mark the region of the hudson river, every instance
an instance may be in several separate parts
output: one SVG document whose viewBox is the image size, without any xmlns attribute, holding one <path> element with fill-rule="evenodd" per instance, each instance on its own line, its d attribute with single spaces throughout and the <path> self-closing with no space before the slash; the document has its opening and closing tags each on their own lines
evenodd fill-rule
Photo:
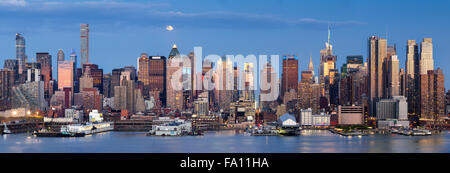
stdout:
<svg viewBox="0 0 450 173">
<path fill-rule="evenodd" d="M 450 153 L 450 131 L 446 131 L 432 136 L 412 136 L 390 135 L 373 135 L 358 137 L 345 137 L 334 134 L 324 130 L 303 130 L 301 136 L 251 136 L 231 130 L 229 131 L 206 132 L 204 136 L 164 137 L 147 136 L 141 132 L 108 132 L 77 138 L 40 138 L 27 134 L 13 134 L 0 136 L 0 153 L 112 153 L 218 153 L 320 153 Z"/>
</svg>

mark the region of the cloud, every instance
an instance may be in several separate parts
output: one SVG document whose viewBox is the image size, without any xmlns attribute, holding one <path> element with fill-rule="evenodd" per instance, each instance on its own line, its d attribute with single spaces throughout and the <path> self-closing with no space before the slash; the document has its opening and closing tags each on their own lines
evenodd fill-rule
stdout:
<svg viewBox="0 0 450 173">
<path fill-rule="evenodd" d="M 179 28 L 185 27 L 196 28 L 219 28 L 248 29 L 294 27 L 313 29 L 322 29 L 328 25 L 333 25 L 333 27 L 347 27 L 367 24 L 366 23 L 351 20 L 347 21 L 333 21 L 310 18 L 291 18 L 274 15 L 243 13 L 223 11 L 186 12 L 178 10 L 166 3 L 150 2 L 108 1 L 56 1 L 30 0 L 26 2 L 23 0 L 0 0 L 0 2 L 11 2 L 8 4 L 19 4 L 12 8 L 0 7 L 0 19 L 6 26 L 11 25 L 15 28 L 20 28 L 24 30 L 37 31 L 33 25 L 49 29 L 54 28 L 55 31 L 67 29 L 77 25 L 80 23 L 90 23 L 93 25 L 101 26 L 107 30 L 116 30 L 117 28 L 136 27 L 148 28 L 155 27 L 164 27 L 168 25 L 175 25 Z"/>
<path fill-rule="evenodd" d="M 0 6 L 23 6 L 27 5 L 26 1 L 24 0 L 0 0 Z"/>
</svg>

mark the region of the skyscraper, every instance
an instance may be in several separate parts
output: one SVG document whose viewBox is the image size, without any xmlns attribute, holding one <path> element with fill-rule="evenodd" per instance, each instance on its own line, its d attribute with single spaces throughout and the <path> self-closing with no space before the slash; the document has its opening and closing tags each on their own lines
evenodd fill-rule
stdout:
<svg viewBox="0 0 450 173">
<path fill-rule="evenodd" d="M 80 93 L 84 91 L 85 88 L 94 88 L 94 79 L 91 75 L 91 66 L 85 66 L 84 65 L 85 69 L 80 79 L 80 89 L 79 87 Z M 102 87 L 103 89 L 103 86 Z"/>
<path fill-rule="evenodd" d="M 58 89 L 62 91 L 64 88 L 68 88 L 68 87 L 72 88 L 72 94 L 73 92 L 74 86 L 73 88 L 74 78 L 73 61 L 58 61 Z"/>
<path fill-rule="evenodd" d="M 65 60 L 65 56 L 63 50 L 61 49 L 59 49 L 57 55 L 57 61 L 64 61 Z"/>
<path fill-rule="evenodd" d="M 429 122 L 435 122 L 444 118 L 448 116 L 445 113 L 445 95 L 444 80 L 444 76 L 442 70 L 438 68 L 437 70 L 429 70 L 426 75 L 421 74 L 420 87 L 421 90 L 420 95 L 420 114 L 422 119 Z"/>
<path fill-rule="evenodd" d="M 103 75 L 103 94 L 106 98 L 110 98 L 111 97 L 110 92 L 111 94 L 111 73 L 107 73 Z"/>
<path fill-rule="evenodd" d="M 73 83 L 74 81 L 73 86 L 74 92 L 79 92 L 79 79 L 78 81 L 79 77 L 77 75 L 77 56 L 74 49 L 71 49 L 70 60 L 71 61 L 73 62 L 73 78 L 74 76 Z"/>
<path fill-rule="evenodd" d="M 83 70 L 83 76 L 87 69 L 87 67 L 89 67 L 90 73 L 90 75 L 93 79 L 93 87 L 97 88 L 99 90 L 100 94 L 103 94 L 103 69 L 100 69 L 97 64 L 85 64 L 82 66 Z M 80 86 L 80 91 L 82 91 L 81 88 Z"/>
<path fill-rule="evenodd" d="M 27 83 L 31 82 L 35 82 L 42 81 L 41 72 L 41 64 L 34 62 L 30 62 L 32 63 L 26 63 L 25 70 L 26 68 L 26 81 Z M 40 93 L 43 95 L 44 93 L 45 92 Z"/>
<path fill-rule="evenodd" d="M 111 87 L 110 96 L 112 97 L 116 96 L 114 95 L 115 93 L 115 86 L 120 86 L 120 77 L 123 70 L 124 72 L 124 69 L 122 68 L 116 68 L 118 69 L 114 69 L 112 70 L 111 79 Z"/>
<path fill-rule="evenodd" d="M 387 58 L 387 40 L 375 36 L 371 36 L 368 40 L 368 50 L 369 58 L 368 56 L 369 65 L 368 69 L 369 75 L 369 88 L 370 114 L 374 117 L 375 110 L 374 112 L 376 100 L 380 98 L 385 98 L 384 92 L 386 89 L 384 68 L 385 62 Z"/>
<path fill-rule="evenodd" d="M 406 83 L 406 95 L 408 103 L 408 113 L 419 113 L 419 107 L 420 105 L 419 100 L 420 96 L 419 92 L 420 86 L 419 84 L 420 80 L 420 66 L 419 51 L 418 46 L 415 40 L 409 40 L 407 41 L 406 52 L 406 62 L 405 66 L 406 72 Z"/>
<path fill-rule="evenodd" d="M 80 33 L 81 51 L 81 65 L 88 64 L 89 62 L 89 24 L 81 24 L 80 27 Z"/>
<path fill-rule="evenodd" d="M 150 86 L 149 88 L 150 80 L 150 60 L 147 53 L 142 53 L 138 59 L 138 80 L 142 82 L 144 85 L 144 98 L 148 98 L 149 94 Z"/>
<path fill-rule="evenodd" d="M 292 89 L 298 92 L 298 76 L 299 74 L 298 57 L 294 56 L 284 56 L 282 60 L 283 65 L 282 66 L 283 69 L 282 74 L 281 94 L 281 98 L 282 96 L 283 98 L 285 93 Z"/>
<path fill-rule="evenodd" d="M 416 74 L 418 73 L 418 65 L 419 57 L 418 50 L 418 46 L 415 40 L 407 40 L 406 53 L 406 62 L 405 66 L 406 70 L 406 74 L 409 78 L 414 79 Z"/>
<path fill-rule="evenodd" d="M 52 71 L 52 56 L 48 53 L 45 52 L 41 53 L 36 53 L 36 61 L 41 64 L 41 75 L 43 79 L 44 83 L 44 92 L 45 92 L 44 96 L 47 101 L 49 101 L 51 93 L 50 93 L 49 89 L 50 81 L 53 80 Z"/>
<path fill-rule="evenodd" d="M 177 62 L 171 60 L 175 58 L 179 58 L 180 54 L 178 50 L 176 45 L 173 45 L 171 52 L 169 54 L 166 66 L 167 65 L 166 69 L 167 71 L 166 81 L 167 87 L 167 96 L 166 105 L 171 108 L 180 110 L 181 111 L 183 107 L 183 93 L 182 89 L 178 90 L 179 89 L 173 88 L 176 86 L 172 85 L 172 80 L 176 80 L 175 79 L 174 73 L 182 68 L 182 65 L 177 63 L 178 64 L 173 64 Z"/>
<path fill-rule="evenodd" d="M 224 111 L 230 109 L 230 105 L 233 97 L 233 91 L 234 87 L 232 87 L 234 81 L 233 78 L 233 64 L 231 60 L 225 56 L 222 56 L 217 62 L 215 73 L 213 77 L 214 83 L 216 85 L 215 92 L 215 102 L 218 104 L 215 104 L 216 108 L 223 109 Z M 241 81 L 243 82 L 245 81 L 244 70 L 243 70 L 241 75 L 242 79 Z M 240 86 L 244 87 L 244 84 Z M 242 91 L 245 88 L 241 88 Z"/>
<path fill-rule="evenodd" d="M 424 38 L 422 43 L 421 41 L 420 60 L 420 73 L 421 75 L 426 74 L 429 70 L 433 70 L 434 69 L 433 50 L 432 38 Z"/>
<path fill-rule="evenodd" d="M 7 69 L 0 69 L 0 111 L 3 111 L 11 108 L 12 90 L 12 89 L 14 85 L 14 77 L 15 73 L 13 70 Z"/>
<path fill-rule="evenodd" d="M 320 57 L 319 74 L 319 79 L 321 84 L 324 84 L 325 82 L 325 77 L 329 75 L 328 73 L 327 75 L 325 68 L 326 68 L 326 64 L 328 60 L 327 56 L 332 56 L 333 52 L 332 46 L 331 43 L 331 32 L 329 27 L 328 29 L 328 40 L 325 44 L 325 49 L 320 50 Z"/>
<path fill-rule="evenodd" d="M 311 71 L 312 75 L 312 79 L 315 75 L 314 72 L 314 68 L 312 60 L 312 56 L 310 56 L 310 59 L 308 67 L 308 71 Z"/>
<path fill-rule="evenodd" d="M 153 97 L 156 98 L 160 98 L 161 103 L 165 104 L 166 96 L 166 86 L 167 88 L 166 81 L 166 57 L 162 56 L 150 56 L 149 59 L 149 80 L 150 80 L 149 84 L 149 88 L 151 93 L 158 94 L 159 92 L 159 95 Z M 142 95 L 146 95 L 148 93 L 146 93 Z"/>
<path fill-rule="evenodd" d="M 244 63 L 243 80 L 244 78 L 243 85 L 244 89 L 243 94 L 244 100 L 255 101 L 255 86 L 256 88 L 254 81 L 254 72 L 253 67 L 254 69 L 254 64 L 252 63 Z"/>
<path fill-rule="evenodd" d="M 389 83 L 388 90 L 388 97 L 391 98 L 395 96 L 399 96 L 400 94 L 400 86 L 399 65 L 399 61 L 397 57 L 397 55 L 392 55 L 389 60 L 388 65 L 388 85 Z"/>
<path fill-rule="evenodd" d="M 23 36 L 21 34 L 17 33 L 16 36 L 16 58 L 18 61 L 18 74 L 22 74 L 24 72 L 25 68 L 25 64 L 27 61 L 27 57 L 25 53 L 25 40 Z"/>
</svg>

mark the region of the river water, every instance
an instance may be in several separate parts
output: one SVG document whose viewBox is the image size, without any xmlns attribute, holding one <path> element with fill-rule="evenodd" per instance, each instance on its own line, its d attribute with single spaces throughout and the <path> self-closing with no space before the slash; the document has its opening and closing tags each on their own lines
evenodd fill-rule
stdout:
<svg viewBox="0 0 450 173">
<path fill-rule="evenodd" d="M 163 137 L 147 136 L 141 132 L 108 132 L 77 138 L 45 138 L 32 136 L 31 134 L 13 134 L 0 136 L 0 153 L 450 153 L 450 130 L 431 136 L 373 135 L 358 137 L 345 137 L 331 133 L 325 130 L 303 130 L 301 136 L 251 136 L 232 130 L 222 131 L 206 132 L 204 136 Z"/>
</svg>

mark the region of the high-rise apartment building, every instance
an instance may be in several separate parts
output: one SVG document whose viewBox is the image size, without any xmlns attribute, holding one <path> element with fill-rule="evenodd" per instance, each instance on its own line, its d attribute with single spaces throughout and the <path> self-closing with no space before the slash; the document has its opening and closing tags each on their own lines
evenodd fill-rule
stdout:
<svg viewBox="0 0 450 173">
<path fill-rule="evenodd" d="M 444 79 L 444 75 L 441 69 L 438 68 L 437 70 L 429 70 L 426 75 L 421 74 L 420 86 L 421 93 L 420 91 L 420 114 L 421 118 L 427 121 L 435 122 L 436 120 L 440 120 L 448 116 L 445 113 L 445 96 Z"/>
<path fill-rule="evenodd" d="M 25 53 L 25 40 L 23 36 L 21 34 L 17 33 L 16 36 L 16 58 L 18 62 L 18 74 L 22 74 L 25 70 L 25 65 L 27 61 L 27 57 Z"/>
<path fill-rule="evenodd" d="M 88 64 L 89 64 L 89 24 L 81 24 L 80 27 L 80 36 L 81 50 L 80 48 L 81 54 L 81 65 Z"/>
<path fill-rule="evenodd" d="M 14 77 L 15 73 L 13 70 L 7 69 L 0 69 L 0 111 L 3 111 L 11 108 L 12 91 L 12 87 L 14 86 L 15 79 Z"/>
</svg>

